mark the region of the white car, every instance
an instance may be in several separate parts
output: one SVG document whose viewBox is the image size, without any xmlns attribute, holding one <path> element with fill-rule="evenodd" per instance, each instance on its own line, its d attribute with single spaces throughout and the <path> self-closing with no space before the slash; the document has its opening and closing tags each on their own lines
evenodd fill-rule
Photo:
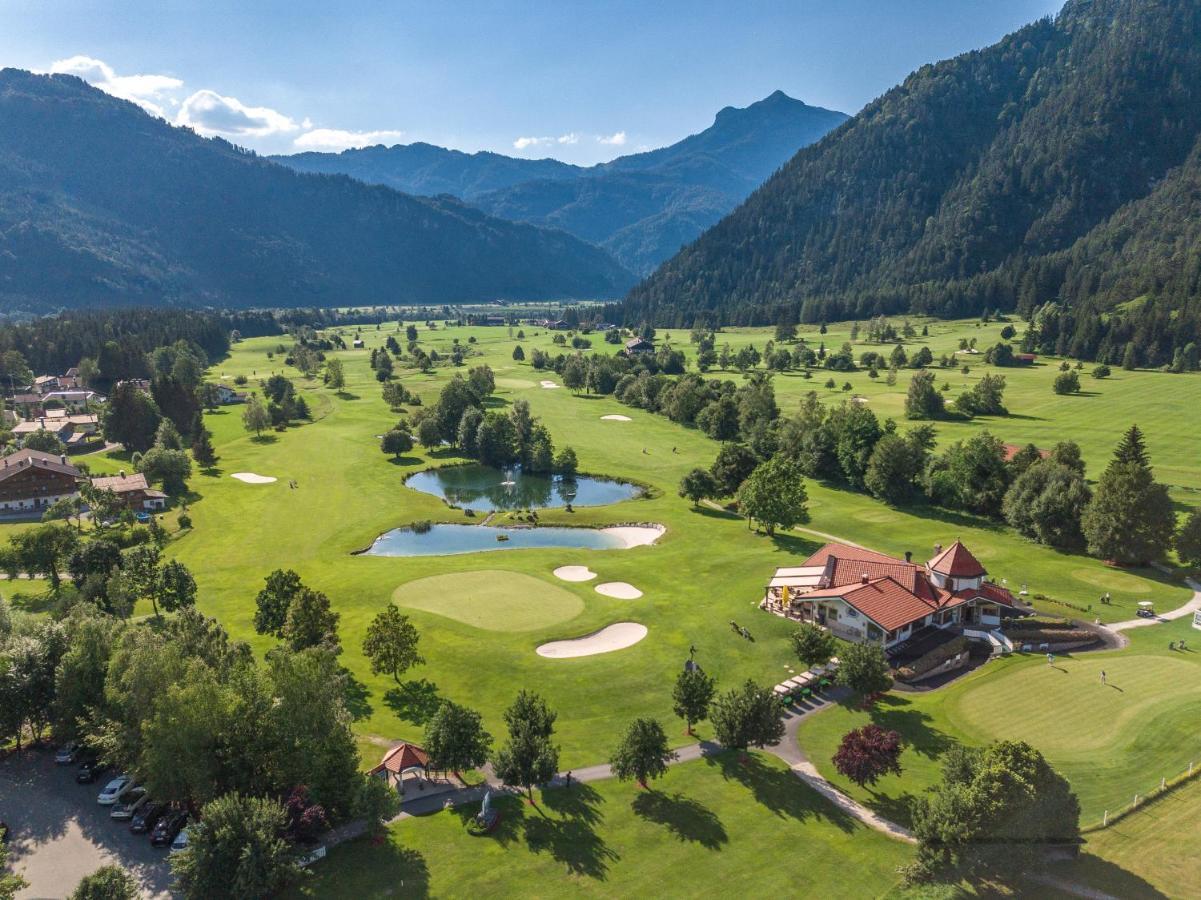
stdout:
<svg viewBox="0 0 1201 900">
<path fill-rule="evenodd" d="M 111 806 L 117 803 L 132 786 L 133 782 L 129 776 L 121 775 L 108 783 L 98 795 L 97 801 L 100 805 Z"/>
<path fill-rule="evenodd" d="M 109 818 L 120 821 L 129 821 L 136 813 L 149 799 L 148 793 L 142 788 L 137 788 L 127 792 L 119 803 L 114 804 Z"/>
<path fill-rule="evenodd" d="M 171 844 L 169 852 L 175 854 L 187 849 L 189 845 L 188 830 L 185 826 L 179 833 Z"/>
<path fill-rule="evenodd" d="M 68 765 L 76 761 L 79 754 L 79 744 L 73 740 L 64 745 L 56 752 L 55 759 L 56 764 L 61 765 Z"/>
</svg>

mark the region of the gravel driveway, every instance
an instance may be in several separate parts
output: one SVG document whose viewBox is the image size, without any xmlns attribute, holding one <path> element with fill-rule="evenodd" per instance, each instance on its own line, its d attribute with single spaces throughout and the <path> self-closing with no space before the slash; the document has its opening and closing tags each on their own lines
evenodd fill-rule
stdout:
<svg viewBox="0 0 1201 900">
<path fill-rule="evenodd" d="M 108 808 L 96 804 L 96 795 L 112 775 L 106 772 L 92 785 L 79 785 L 74 782 L 75 766 L 55 766 L 51 749 L 0 755 L 0 818 L 11 826 L 9 864 L 29 882 L 29 886 L 17 894 L 18 900 L 67 897 L 82 877 L 107 864 L 119 864 L 139 879 L 148 897 L 167 897 L 171 879 L 166 850 L 151 847 L 147 837 L 129 834 L 127 823 L 110 821 Z"/>
</svg>

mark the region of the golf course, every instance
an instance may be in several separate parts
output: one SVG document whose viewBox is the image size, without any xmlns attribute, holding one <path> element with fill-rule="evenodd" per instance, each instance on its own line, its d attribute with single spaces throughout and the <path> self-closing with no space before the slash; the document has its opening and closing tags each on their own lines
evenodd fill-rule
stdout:
<svg viewBox="0 0 1201 900">
<path fill-rule="evenodd" d="M 671 685 L 691 650 L 722 691 L 749 679 L 769 686 L 787 678 L 797 663 L 789 638 L 795 624 L 757 609 L 774 568 L 798 564 L 830 539 L 923 560 L 958 537 L 1000 583 L 1025 592 L 1039 612 L 1111 622 L 1132 618 L 1141 601 L 1167 612 L 1192 597 L 1179 569 L 1123 568 L 1030 542 L 999 521 L 927 506 L 891 507 L 863 493 L 809 480 L 809 523 L 768 537 L 719 504 L 693 505 L 676 494 L 685 472 L 711 464 L 720 446 L 703 433 L 643 410 L 561 388 L 559 375 L 513 359 L 514 346 L 560 352 L 545 329 L 420 325 L 420 346 L 447 358 L 456 343 L 467 351 L 464 368 L 486 364 L 496 373 L 491 410 L 525 399 L 556 441 L 575 449 L 581 473 L 640 486 L 636 496 L 613 503 L 540 509 L 538 526 L 657 528 L 645 539 L 594 549 L 564 547 L 517 548 L 489 538 L 487 551 L 418 556 L 365 553 L 382 535 L 420 523 L 495 528 L 528 524 L 523 511 L 459 509 L 404 483 L 415 473 L 464 461 L 449 447 L 385 455 L 378 440 L 402 415 L 385 404 L 368 356 L 403 324 L 342 328 L 366 346 L 328 354 L 342 361 L 347 383 L 336 391 L 284 364 L 280 337 L 241 340 L 210 369 L 209 379 L 253 391 L 272 372 L 289 376 L 313 413 L 310 421 L 257 436 L 243 428 L 240 406 L 226 406 L 205 415 L 219 460 L 191 477 L 186 504 L 192 527 L 178 531 L 166 550 L 196 574 L 199 607 L 262 656 L 274 641 L 254 631 L 255 596 L 272 569 L 290 568 L 331 599 L 354 692 L 352 711 L 365 768 L 394 740 L 421 742 L 424 726 L 444 698 L 481 711 L 488 732 L 503 734 L 502 712 L 522 687 L 535 688 L 558 714 L 555 730 L 564 769 L 606 761 L 621 730 L 637 716 L 659 719 L 676 747 L 713 737 L 706 721 L 690 737 L 672 711 Z M 844 816 L 768 756 L 756 754 L 746 766 L 723 757 L 673 766 L 649 794 L 613 780 L 544 794 L 537 809 L 505 797 L 496 841 L 467 838 L 460 812 L 441 812 L 395 822 L 383 847 L 353 842 L 333 852 L 300 889 L 307 895 L 385 896 L 413 883 L 429 895 L 560 896 L 618 892 L 684 896 L 742 874 L 779 893 L 855 897 L 888 894 L 913 850 Z M 1168 642 L 1195 635 L 1189 618 L 1131 632 L 1129 648 L 1057 657 L 1018 654 L 995 660 L 935 691 L 890 691 L 869 711 L 833 704 L 801 723 L 799 745 L 821 775 L 854 799 L 899 824 L 908 822 L 907 800 L 937 781 L 940 757 L 954 741 L 980 745 L 1003 737 L 1028 741 L 1071 781 L 1087 827 L 1201 759 L 1201 652 L 1168 650 Z M 1201 499 L 1201 469 L 1184 409 L 1201 400 L 1198 376 L 1118 370 L 1069 397 L 1051 391 L 1058 359 L 1001 371 L 985 364 L 981 354 L 958 354 L 956 368 L 934 370 L 957 393 L 991 371 L 1005 374 L 1007 416 L 936 422 L 939 447 L 986 429 L 1009 444 L 1078 442 L 1091 479 L 1098 477 L 1121 433 L 1135 421 L 1145 433 L 1153 467 L 1182 514 Z M 772 378 L 781 415 L 792 415 L 810 390 L 831 405 L 859 396 L 879 417 L 894 417 L 903 432 L 907 369 L 892 386 L 863 372 L 835 373 L 835 389 L 820 368 L 808 379 L 795 370 Z M 870 720 L 902 733 L 902 772 L 861 789 L 835 772 L 830 760 L 844 732 Z M 374 673 L 360 646 L 368 624 L 391 600 L 418 626 L 423 662 L 397 678 Z M 970 338 L 982 348 L 998 341 L 1000 323 L 913 321 L 930 332 L 905 343 L 949 355 Z M 460 370 L 445 364 L 423 373 L 401 361 L 398 382 L 428 405 Z M 616 628 L 639 627 L 639 637 L 577 655 L 539 651 Z M 1129 847 L 1100 831 L 1087 836 L 1097 865 L 1135 866 Z M 851 323 L 801 327 L 801 338 L 833 349 L 850 340 Z M 732 329 L 717 334 L 717 346 L 766 345 L 771 329 Z M 128 455 L 113 450 L 83 457 L 95 474 L 129 468 Z M 769 866 L 772 847 L 801 852 L 789 866 Z M 657 336 L 693 356 L 686 332 Z M 593 334 L 591 354 L 617 351 Z M 736 371 L 710 371 L 708 377 L 742 381 Z M 175 531 L 179 507 L 163 520 Z"/>
</svg>

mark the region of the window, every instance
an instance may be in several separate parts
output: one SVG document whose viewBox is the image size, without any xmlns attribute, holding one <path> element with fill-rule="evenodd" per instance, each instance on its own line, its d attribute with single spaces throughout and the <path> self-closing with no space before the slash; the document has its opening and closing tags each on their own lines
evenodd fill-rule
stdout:
<svg viewBox="0 0 1201 900">
<path fill-rule="evenodd" d="M 859 616 L 859 612 L 853 607 L 847 605 L 847 612 L 851 618 L 856 618 Z"/>
</svg>

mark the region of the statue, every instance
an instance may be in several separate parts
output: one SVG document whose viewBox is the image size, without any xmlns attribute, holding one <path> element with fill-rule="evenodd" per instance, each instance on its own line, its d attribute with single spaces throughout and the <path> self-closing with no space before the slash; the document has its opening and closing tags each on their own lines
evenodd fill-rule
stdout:
<svg viewBox="0 0 1201 900">
<path fill-rule="evenodd" d="M 485 790 L 480 811 L 475 818 L 476 825 L 484 832 L 490 831 L 497 821 L 499 817 L 499 813 L 492 809 L 492 792 L 490 787 Z"/>
</svg>

